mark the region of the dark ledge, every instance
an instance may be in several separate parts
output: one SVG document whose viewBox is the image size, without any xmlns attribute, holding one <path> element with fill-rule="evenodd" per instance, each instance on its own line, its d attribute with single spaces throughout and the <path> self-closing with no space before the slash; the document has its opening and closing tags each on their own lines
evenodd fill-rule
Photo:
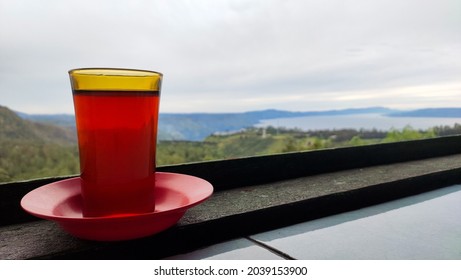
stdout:
<svg viewBox="0 0 461 280">
<path fill-rule="evenodd" d="M 304 221 L 314 219 L 444 187 L 461 182 L 461 136 L 454 136 L 435 139 L 306 152 L 160 167 L 159 171 L 184 173 L 201 177 L 211 182 L 215 188 L 213 196 L 203 204 L 189 210 L 176 226 L 162 233 L 142 239 L 119 242 L 94 242 L 77 239 L 64 232 L 53 222 L 34 219 L 19 208 L 19 201 L 27 192 L 39 186 L 63 178 L 53 178 L 4 184 L 0 185 L 0 259 L 156 259 L 190 251 L 214 243 Z"/>
</svg>

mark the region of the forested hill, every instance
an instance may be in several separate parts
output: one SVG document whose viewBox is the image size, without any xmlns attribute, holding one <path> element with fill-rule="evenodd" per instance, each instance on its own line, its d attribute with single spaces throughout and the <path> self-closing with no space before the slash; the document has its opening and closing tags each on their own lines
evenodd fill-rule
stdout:
<svg viewBox="0 0 461 280">
<path fill-rule="evenodd" d="M 20 180 L 41 177 L 74 174 L 79 172 L 78 153 L 76 143 L 76 137 L 75 128 L 69 128 L 34 122 L 20 118 L 16 113 L 5 107 L 0 106 L 0 182 L 6 182 L 12 180 Z"/>
<path fill-rule="evenodd" d="M 14 112 L 8 108 L 0 105 L 0 140 L 3 141 L 12 140 L 17 141 L 21 140 L 26 141 L 30 141 L 52 143 L 67 145 L 76 144 L 76 135 L 75 128 L 71 127 L 66 127 L 27 120 L 20 117 Z"/>
</svg>

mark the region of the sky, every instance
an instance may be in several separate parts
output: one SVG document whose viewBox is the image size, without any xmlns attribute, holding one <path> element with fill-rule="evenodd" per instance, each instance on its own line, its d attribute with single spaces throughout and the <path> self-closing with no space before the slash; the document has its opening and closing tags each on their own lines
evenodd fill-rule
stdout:
<svg viewBox="0 0 461 280">
<path fill-rule="evenodd" d="M 239 112 L 268 109 L 307 111 L 383 106 L 398 109 L 413 109 L 427 107 L 461 107 L 461 0 L 253 0 L 175 0 L 39 0 L 0 0 L 0 104 L 16 111 L 39 114 L 74 113 L 68 71 L 75 68 L 100 67 L 133 68 L 157 71 L 164 74 L 160 107 L 161 112 L 189 113 L 194 112 Z"/>
</svg>

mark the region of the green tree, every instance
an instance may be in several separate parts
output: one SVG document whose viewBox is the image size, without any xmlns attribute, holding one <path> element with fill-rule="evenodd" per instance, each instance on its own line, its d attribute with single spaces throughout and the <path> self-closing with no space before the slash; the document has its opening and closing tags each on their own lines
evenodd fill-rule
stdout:
<svg viewBox="0 0 461 280">
<path fill-rule="evenodd" d="M 356 146 L 365 145 L 366 143 L 367 142 L 363 140 L 360 136 L 356 135 L 357 136 L 353 136 L 349 141 L 348 144 L 351 146 Z"/>
<path fill-rule="evenodd" d="M 0 167 L 0 182 L 4 182 L 11 181 L 11 177 L 6 170 Z"/>
<path fill-rule="evenodd" d="M 402 141 L 415 140 L 436 137 L 435 129 L 431 129 L 425 132 L 423 131 L 419 131 L 414 129 L 410 126 L 406 126 L 400 131 L 396 129 L 391 129 L 387 134 L 383 142 L 393 142 Z"/>
</svg>

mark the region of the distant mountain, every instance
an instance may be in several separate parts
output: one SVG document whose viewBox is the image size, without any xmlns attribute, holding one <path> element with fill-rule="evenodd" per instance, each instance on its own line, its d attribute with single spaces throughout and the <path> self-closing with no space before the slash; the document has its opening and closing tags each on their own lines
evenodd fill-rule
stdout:
<svg viewBox="0 0 461 280">
<path fill-rule="evenodd" d="M 340 110 L 320 111 L 296 112 L 286 111 L 271 109 L 259 111 L 253 111 L 241 113 L 193 113 L 185 114 L 165 113 L 160 115 L 159 120 L 159 139 L 164 140 L 185 140 L 200 141 L 214 133 L 231 132 L 254 126 L 262 120 L 281 118 L 287 118 L 307 116 L 347 115 L 354 114 L 389 114 L 395 112 L 395 110 L 381 107 L 373 107 L 369 108 L 349 109 Z"/>
<path fill-rule="evenodd" d="M 278 118 L 286 118 L 308 116 L 342 115 L 353 114 L 367 114 L 371 113 L 378 114 L 388 114 L 396 111 L 381 107 L 321 111 L 295 112 L 271 109 L 238 113 L 161 113 L 159 117 L 159 125 L 158 140 L 178 140 L 201 141 L 211 134 L 221 132 L 231 132 L 254 126 L 262 120 Z M 16 112 L 21 118 L 43 124 L 51 124 L 63 127 L 75 128 L 75 119 L 74 115 L 66 114 L 44 115 Z"/>
<path fill-rule="evenodd" d="M 426 109 L 421 109 L 409 111 L 397 112 L 392 113 L 388 114 L 389 116 L 396 117 L 421 117 L 444 118 L 461 118 L 461 108 L 424 108 Z"/>
<path fill-rule="evenodd" d="M 240 130 L 244 128 L 250 127 L 258 123 L 262 119 L 288 117 L 301 116 L 301 114 L 292 112 L 273 110 L 267 110 L 263 111 L 257 111 L 242 113 L 198 113 L 182 114 L 168 113 L 160 114 L 159 119 L 159 139 L 166 140 L 186 140 L 199 141 L 216 132 L 226 132 Z"/>
<path fill-rule="evenodd" d="M 263 120 L 279 118 L 305 117 L 312 116 L 332 116 L 345 115 L 368 114 L 377 114 L 395 117 L 461 117 L 461 108 L 450 108 L 422 109 L 410 111 L 402 111 L 381 107 L 371 107 L 367 108 L 353 108 L 338 110 L 315 111 L 295 112 L 271 109 L 258 111 L 252 111 L 240 113 L 161 113 L 159 117 L 159 125 L 158 140 L 178 140 L 201 141 L 211 134 L 238 131 L 242 129 L 254 126 Z M 75 129 L 75 116 L 63 114 L 57 115 L 35 115 L 18 113 L 21 118 L 43 124 L 52 124 Z"/>
<path fill-rule="evenodd" d="M 20 117 L 24 119 L 42 123 L 51 124 L 55 125 L 71 127 L 75 127 L 75 116 L 70 114 L 28 114 L 20 112 L 15 111 L 16 114 Z"/>
</svg>

